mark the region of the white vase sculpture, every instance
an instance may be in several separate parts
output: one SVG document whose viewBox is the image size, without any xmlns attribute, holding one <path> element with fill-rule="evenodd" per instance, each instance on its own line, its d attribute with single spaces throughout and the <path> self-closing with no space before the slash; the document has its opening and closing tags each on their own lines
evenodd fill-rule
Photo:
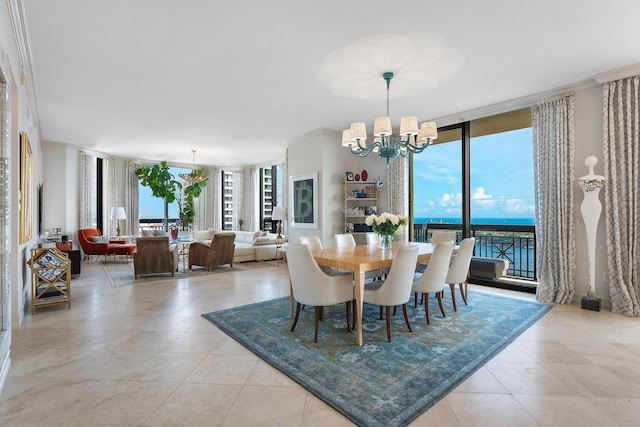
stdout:
<svg viewBox="0 0 640 427">
<path fill-rule="evenodd" d="M 587 295 L 587 299 L 596 299 L 595 290 L 595 252 L 596 234 L 599 218 L 601 213 L 602 207 L 599 197 L 600 190 L 604 186 L 605 178 L 602 176 L 594 174 L 594 167 L 599 160 L 594 156 L 590 156 L 585 159 L 585 164 L 589 170 L 589 174 L 579 178 L 579 182 L 584 194 L 584 199 L 580 207 L 581 212 L 584 220 L 587 238 L 588 260 L 588 279 L 589 289 Z"/>
</svg>

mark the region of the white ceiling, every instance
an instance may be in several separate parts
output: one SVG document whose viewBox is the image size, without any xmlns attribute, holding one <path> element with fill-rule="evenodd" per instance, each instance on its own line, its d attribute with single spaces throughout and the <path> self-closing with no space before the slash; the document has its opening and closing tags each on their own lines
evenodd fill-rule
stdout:
<svg viewBox="0 0 640 427">
<path fill-rule="evenodd" d="M 436 119 L 582 82 L 594 75 L 640 63 L 640 0 L 489 0 L 481 1 L 275 0 L 271 1 L 157 0 L 24 0 L 24 4 L 41 129 L 43 140 L 67 143 L 122 157 L 191 164 L 191 149 L 197 150 L 195 163 L 222 166 L 253 165 L 283 159 L 287 140 L 319 128 L 342 130 L 355 121 L 365 121 L 370 127 L 375 117 L 386 113 L 383 71 L 397 73 L 391 85 L 391 115 L 395 127 L 402 116 L 416 115 L 420 121 Z M 432 64 L 431 58 L 446 59 Z"/>
</svg>

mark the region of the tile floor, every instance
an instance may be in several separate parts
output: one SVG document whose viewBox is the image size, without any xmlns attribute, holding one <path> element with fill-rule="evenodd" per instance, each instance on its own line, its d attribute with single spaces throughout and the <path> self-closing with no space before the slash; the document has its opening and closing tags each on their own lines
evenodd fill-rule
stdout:
<svg viewBox="0 0 640 427">
<path fill-rule="evenodd" d="M 113 288 L 98 261 L 85 261 L 80 276 L 74 278 L 71 311 L 62 306 L 40 310 L 13 331 L 10 374 L 0 400 L 0 425 L 13 427 L 146 426 L 351 426 L 351 422 L 235 342 L 199 315 L 206 312 L 288 295 L 287 264 L 239 272 Z M 410 425 L 415 426 L 640 426 L 640 320 L 604 312 L 590 312 L 574 306 L 557 306 L 496 357 Z M 502 293 L 533 300 L 533 295 L 471 287 L 482 291 Z"/>
</svg>

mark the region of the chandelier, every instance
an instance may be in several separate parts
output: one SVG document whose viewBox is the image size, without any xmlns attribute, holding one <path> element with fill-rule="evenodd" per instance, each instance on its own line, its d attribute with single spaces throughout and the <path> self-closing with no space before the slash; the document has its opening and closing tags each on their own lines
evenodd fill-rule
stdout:
<svg viewBox="0 0 640 427">
<path fill-rule="evenodd" d="M 178 176 L 183 179 L 183 180 L 190 183 L 190 184 L 203 182 L 208 179 L 208 176 L 203 174 L 202 169 L 195 169 L 195 150 L 192 150 L 192 154 L 193 158 L 192 163 L 192 169 L 191 173 L 187 174 L 183 173 Z"/>
<path fill-rule="evenodd" d="M 388 171 L 391 159 L 399 156 L 406 157 L 408 152 L 420 153 L 426 149 L 437 136 L 437 127 L 435 122 L 423 122 L 418 130 L 417 116 L 403 117 L 401 121 L 399 136 L 394 136 L 389 115 L 389 94 L 390 82 L 394 75 L 392 72 L 385 72 L 382 76 L 386 82 L 387 90 L 387 116 L 376 118 L 374 124 L 374 135 L 373 142 L 367 145 L 367 137 L 365 123 L 361 122 L 352 123 L 350 129 L 343 130 L 342 145 L 349 148 L 352 153 L 364 158 L 373 153 L 377 153 L 380 158 L 386 159 L 387 169 Z"/>
</svg>

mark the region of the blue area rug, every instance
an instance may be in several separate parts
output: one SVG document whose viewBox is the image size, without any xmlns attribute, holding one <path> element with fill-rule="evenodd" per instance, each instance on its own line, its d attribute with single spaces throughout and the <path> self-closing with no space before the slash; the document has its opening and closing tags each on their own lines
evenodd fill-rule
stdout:
<svg viewBox="0 0 640 427">
<path fill-rule="evenodd" d="M 392 319 L 392 343 L 387 342 L 385 320 L 379 321 L 379 307 L 365 304 L 363 312 L 363 347 L 356 346 L 356 332 L 346 333 L 344 304 L 325 308 L 323 320 L 320 324 L 318 343 L 313 343 L 313 308 L 304 309 L 294 332 L 290 332 L 289 301 L 288 297 L 202 315 L 267 362 L 287 375 L 358 425 L 367 426 L 405 426 L 446 395 L 546 313 L 550 305 L 476 292 L 469 292 L 469 306 L 459 301 L 457 313 L 452 310 L 448 288 L 445 304 L 446 317 L 442 317 L 434 297 L 430 302 L 431 326 L 426 326 L 424 307 L 414 309 L 412 300 L 408 311 L 414 333 L 408 332 L 401 310 Z"/>
</svg>

